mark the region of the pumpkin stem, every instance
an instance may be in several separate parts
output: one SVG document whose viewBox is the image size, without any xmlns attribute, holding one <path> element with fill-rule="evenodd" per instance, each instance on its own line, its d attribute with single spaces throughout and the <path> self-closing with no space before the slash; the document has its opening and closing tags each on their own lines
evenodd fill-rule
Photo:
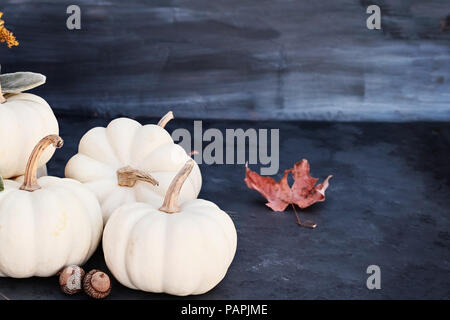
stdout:
<svg viewBox="0 0 450 320">
<path fill-rule="evenodd" d="M 61 148 L 63 145 L 63 140 L 57 135 L 48 135 L 39 141 L 37 145 L 34 148 L 30 156 L 27 164 L 23 183 L 20 189 L 27 191 L 32 192 L 41 188 L 37 182 L 37 169 L 38 161 L 45 149 L 51 144 L 56 148 Z"/>
<path fill-rule="evenodd" d="M 159 210 L 170 214 L 179 212 L 180 210 L 177 203 L 180 192 L 183 185 L 192 170 L 194 166 L 194 161 L 190 158 L 183 167 L 177 174 L 172 181 L 166 193 L 163 204 L 159 209 Z"/>
<path fill-rule="evenodd" d="M 159 185 L 159 182 L 150 175 L 142 171 L 131 168 L 130 166 L 127 166 L 117 170 L 118 184 L 120 186 L 128 187 L 132 187 L 135 185 L 137 181 L 142 181 L 150 183 L 157 186 Z"/>
<path fill-rule="evenodd" d="M 163 128 L 164 128 L 169 121 L 173 119 L 174 119 L 174 115 L 172 111 L 169 111 L 168 113 L 163 116 L 160 120 L 157 125 Z"/>
<path fill-rule="evenodd" d="M 0 104 L 2 104 L 6 102 L 6 100 L 3 95 L 2 93 L 1 84 L 0 85 Z"/>
</svg>

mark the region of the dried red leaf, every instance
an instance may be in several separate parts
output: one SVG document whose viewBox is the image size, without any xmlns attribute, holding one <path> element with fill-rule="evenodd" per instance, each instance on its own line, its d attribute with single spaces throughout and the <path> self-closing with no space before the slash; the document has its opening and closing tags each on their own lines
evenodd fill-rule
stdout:
<svg viewBox="0 0 450 320">
<path fill-rule="evenodd" d="M 246 174 L 245 181 L 248 187 L 257 191 L 269 201 L 265 204 L 275 211 L 284 211 L 290 203 L 291 199 L 291 190 L 288 184 L 287 179 L 290 170 L 285 170 L 283 177 L 280 182 L 276 182 L 273 178 L 269 177 L 263 177 L 249 169 L 246 163 Z"/>
<path fill-rule="evenodd" d="M 329 180 L 333 175 L 328 176 L 323 183 L 316 185 L 318 179 L 310 176 L 310 168 L 308 160 L 304 159 L 294 164 L 292 169 L 285 170 L 283 177 L 278 183 L 272 177 L 263 177 L 252 171 L 246 166 L 246 174 L 245 181 L 248 187 L 257 191 L 267 199 L 266 205 L 275 211 L 284 211 L 289 204 L 295 204 L 303 209 L 317 202 L 321 202 L 325 200 L 325 192 L 329 185 Z M 293 174 L 294 182 L 291 188 L 286 180 L 289 173 Z"/>
<path fill-rule="evenodd" d="M 329 180 L 332 176 L 331 174 L 325 179 L 323 183 L 316 185 L 318 179 L 310 176 L 310 167 L 308 162 L 305 158 L 299 162 L 295 163 L 294 167 L 291 172 L 292 172 L 294 179 L 294 183 L 291 189 L 292 193 L 291 194 L 292 198 L 291 203 L 297 204 L 301 209 L 306 208 L 317 202 L 321 202 L 325 200 L 325 192 L 329 185 Z"/>
</svg>

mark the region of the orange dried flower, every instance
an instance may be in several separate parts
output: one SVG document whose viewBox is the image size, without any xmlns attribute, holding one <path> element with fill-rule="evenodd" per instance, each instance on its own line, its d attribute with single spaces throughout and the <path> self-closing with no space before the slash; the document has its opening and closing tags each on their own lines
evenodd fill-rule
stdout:
<svg viewBox="0 0 450 320">
<path fill-rule="evenodd" d="M 0 12 L 0 42 L 6 42 L 9 48 L 10 48 L 13 46 L 18 46 L 19 44 L 15 37 L 10 31 L 6 29 L 4 25 L 4 21 L 1 19 L 4 13 Z"/>
</svg>

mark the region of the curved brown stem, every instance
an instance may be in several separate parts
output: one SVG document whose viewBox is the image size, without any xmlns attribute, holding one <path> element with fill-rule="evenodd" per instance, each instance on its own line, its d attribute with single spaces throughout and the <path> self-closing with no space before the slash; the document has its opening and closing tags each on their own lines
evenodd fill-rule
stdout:
<svg viewBox="0 0 450 320">
<path fill-rule="evenodd" d="M 183 185 L 193 168 L 195 162 L 191 159 L 186 162 L 186 163 L 183 167 L 177 174 L 172 181 L 166 193 L 163 204 L 159 209 L 159 210 L 170 214 L 179 212 L 180 210 L 177 203 L 180 192 Z"/>
<path fill-rule="evenodd" d="M 2 93 L 1 84 L 0 85 L 0 104 L 2 104 L 6 102 L 6 100 L 3 95 Z"/>
<path fill-rule="evenodd" d="M 291 205 L 294 211 L 296 217 L 297 223 L 298 225 L 303 227 L 312 229 L 316 228 L 317 224 L 315 222 L 308 220 L 307 220 L 303 222 L 301 221 L 297 212 L 295 208 L 294 204 L 291 203 Z"/>
<path fill-rule="evenodd" d="M 138 181 L 142 181 L 150 183 L 157 186 L 159 185 L 159 182 L 150 175 L 142 171 L 133 168 L 129 166 L 127 166 L 117 170 L 118 184 L 120 186 L 129 187 L 133 187 L 136 183 Z"/>
<path fill-rule="evenodd" d="M 163 128 L 164 128 L 169 121 L 173 119 L 174 119 L 174 115 L 172 111 L 169 111 L 168 113 L 163 116 L 160 120 L 157 125 Z"/>
<path fill-rule="evenodd" d="M 11 299 L 1 292 L 0 291 L 0 296 L 5 300 L 11 300 Z"/>
<path fill-rule="evenodd" d="M 23 184 L 19 189 L 32 192 L 41 188 L 37 182 L 37 169 L 38 161 L 45 149 L 51 144 L 56 148 L 61 148 L 63 145 L 63 140 L 57 135 L 48 135 L 39 141 L 37 145 L 34 148 L 30 156 L 27 164 Z"/>
</svg>

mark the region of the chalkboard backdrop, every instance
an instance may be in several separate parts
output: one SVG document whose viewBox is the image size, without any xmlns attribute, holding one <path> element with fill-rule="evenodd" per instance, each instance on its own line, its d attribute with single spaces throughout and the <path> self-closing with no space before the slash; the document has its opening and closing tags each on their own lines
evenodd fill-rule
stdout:
<svg viewBox="0 0 450 320">
<path fill-rule="evenodd" d="M 34 91 L 47 99 L 57 113 L 107 117 L 121 115 L 132 116 L 160 116 L 170 107 L 180 118 L 268 119 L 376 120 L 387 121 L 428 120 L 450 120 L 450 29 L 445 33 L 445 19 L 450 13 L 450 0 L 424 0 L 325 0 L 319 1 L 297 0 L 190 0 L 171 1 L 115 0 L 1 0 L 0 9 L 8 26 L 20 40 L 20 46 L 9 50 L 4 45 L 0 47 L 0 61 L 3 73 L 26 70 L 44 73 L 48 76 L 47 84 Z M 367 7 L 374 3 L 381 7 L 381 30 L 370 30 L 366 28 Z M 81 8 L 81 30 L 67 30 L 67 6 L 75 4 Z"/>
</svg>

